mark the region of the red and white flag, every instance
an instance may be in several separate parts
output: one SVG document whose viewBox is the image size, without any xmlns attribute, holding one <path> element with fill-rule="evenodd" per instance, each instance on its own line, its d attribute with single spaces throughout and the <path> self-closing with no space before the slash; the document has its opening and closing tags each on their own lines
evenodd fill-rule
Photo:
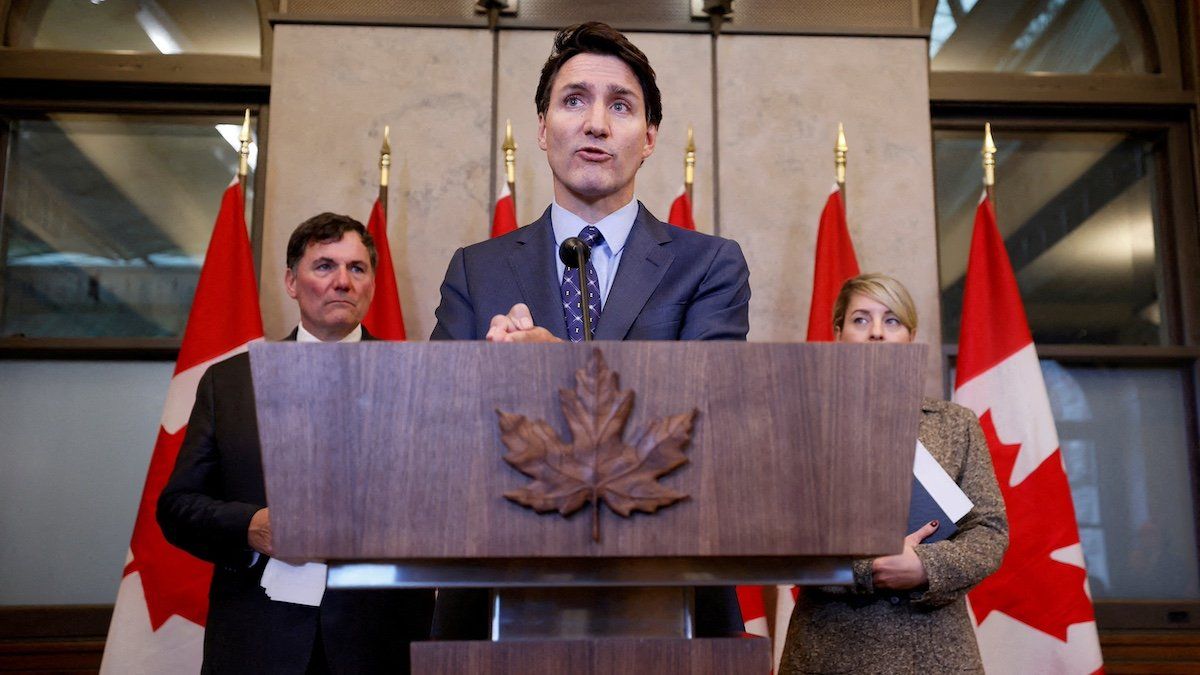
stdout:
<svg viewBox="0 0 1200 675">
<path fill-rule="evenodd" d="M 491 237 L 495 238 L 517 230 L 519 226 L 517 221 L 514 198 L 506 181 L 495 204 L 492 224 Z"/>
<path fill-rule="evenodd" d="M 860 273 L 853 244 L 849 233 L 841 191 L 835 185 L 820 216 L 816 245 L 813 285 L 806 339 L 810 342 L 830 342 L 834 340 L 832 317 L 833 307 L 843 284 Z"/>
<path fill-rule="evenodd" d="M 691 201 L 689 197 L 685 185 L 672 203 L 669 212 L 668 222 L 673 225 L 690 230 L 695 230 L 695 225 Z"/>
<path fill-rule="evenodd" d="M 1092 673 L 1102 671 L 1103 664 L 1074 509 L 1049 400 L 1015 277 L 996 223 L 995 209 L 985 194 L 977 210 L 965 284 L 954 401 L 972 409 L 980 418 L 1005 504 L 1010 528 L 1010 544 L 999 570 L 976 587 L 968 596 L 984 665 L 988 673 Z"/>
<path fill-rule="evenodd" d="M 102 661 L 101 673 L 172 673 L 199 672 L 212 566 L 166 543 L 155 517 L 157 500 L 174 467 L 194 401 L 199 378 L 210 365 L 246 350 L 250 342 L 262 339 L 263 333 L 252 255 L 245 222 L 243 191 L 236 181 L 225 191 L 199 279 L 167 398 L 136 519 Z"/>
<path fill-rule="evenodd" d="M 370 235 L 374 241 L 378 258 L 376 272 L 375 293 L 371 304 L 363 320 L 363 325 L 369 333 L 380 340 L 399 341 L 407 340 L 387 233 L 387 220 L 382 202 L 378 198 L 373 206 L 367 228 Z"/>
</svg>

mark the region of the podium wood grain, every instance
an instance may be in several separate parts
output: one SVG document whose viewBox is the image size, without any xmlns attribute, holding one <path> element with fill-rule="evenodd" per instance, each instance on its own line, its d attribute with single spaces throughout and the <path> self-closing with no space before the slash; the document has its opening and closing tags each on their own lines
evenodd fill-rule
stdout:
<svg viewBox="0 0 1200 675">
<path fill-rule="evenodd" d="M 610 675 L 616 673 L 628 673 L 754 675 L 768 675 L 772 666 L 769 645 L 765 638 L 726 638 L 720 639 L 617 639 L 492 642 L 479 641 L 414 643 L 411 648 L 413 673 L 454 673 L 462 675 L 538 674 L 567 673 L 574 675 Z"/>
<path fill-rule="evenodd" d="M 865 556 L 899 552 L 905 524 L 926 351 L 923 345 L 773 344 L 761 343 L 593 343 L 619 377 L 621 388 L 637 392 L 626 438 L 652 419 L 697 408 L 698 412 L 688 463 L 660 481 L 691 498 L 655 513 L 623 518 L 604 510 L 601 543 L 592 542 L 590 506 L 565 519 L 555 513 L 539 515 L 501 496 L 530 480 L 503 462 L 496 409 L 542 419 L 568 440 L 558 390 L 574 387 L 574 372 L 586 364 L 593 346 L 375 342 L 352 345 L 268 343 L 250 346 L 275 550 L 282 557 L 346 560 L 552 558 L 558 557 Z"/>
</svg>

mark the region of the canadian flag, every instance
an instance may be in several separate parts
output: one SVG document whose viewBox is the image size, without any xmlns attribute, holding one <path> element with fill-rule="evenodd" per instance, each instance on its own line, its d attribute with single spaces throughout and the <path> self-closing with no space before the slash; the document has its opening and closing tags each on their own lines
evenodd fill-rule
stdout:
<svg viewBox="0 0 1200 675">
<path fill-rule="evenodd" d="M 668 222 L 673 225 L 690 230 L 695 230 L 695 225 L 691 201 L 689 197 L 685 185 L 672 203 L 669 211 Z"/>
<path fill-rule="evenodd" d="M 407 340 L 391 254 L 387 236 L 387 220 L 382 202 L 378 198 L 373 206 L 367 228 L 375 244 L 378 259 L 376 273 L 375 293 L 371 304 L 363 320 L 363 325 L 371 335 L 381 340 L 402 341 Z"/>
<path fill-rule="evenodd" d="M 155 517 L 157 499 L 173 470 L 193 404 L 199 379 L 210 365 L 246 350 L 249 343 L 263 338 L 263 332 L 252 255 L 246 227 L 242 189 L 236 180 L 224 194 L 199 279 L 166 402 L 139 507 L 106 643 L 100 672 L 118 674 L 199 672 L 212 566 L 166 543 Z"/>
<path fill-rule="evenodd" d="M 515 203 L 510 188 L 505 181 L 495 205 L 492 224 L 491 237 L 495 238 L 514 231 L 519 227 L 516 216 Z"/>
<path fill-rule="evenodd" d="M 843 284 L 860 273 L 853 244 L 849 233 L 841 191 L 835 185 L 820 216 L 816 245 L 813 284 L 806 340 L 810 342 L 830 342 L 834 340 L 832 317 L 833 307 Z"/>
<path fill-rule="evenodd" d="M 996 223 L 995 209 L 985 193 L 977 210 L 965 284 L 954 400 L 978 414 L 989 447 L 1010 524 L 1010 543 L 1000 568 L 972 591 L 968 597 L 985 669 L 990 673 L 1090 673 L 1102 671 L 1103 664 L 1074 509 L 1049 400 L 1015 277 Z"/>
</svg>

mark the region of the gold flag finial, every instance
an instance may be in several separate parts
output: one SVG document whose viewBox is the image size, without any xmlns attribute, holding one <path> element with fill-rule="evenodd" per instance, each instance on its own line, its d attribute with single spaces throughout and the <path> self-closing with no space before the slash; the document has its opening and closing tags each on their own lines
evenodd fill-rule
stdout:
<svg viewBox="0 0 1200 675">
<path fill-rule="evenodd" d="M 504 142 L 502 148 L 504 152 L 504 156 L 506 175 L 506 180 L 509 185 L 511 190 L 515 183 L 515 155 L 517 150 L 517 146 L 514 140 L 512 131 L 511 120 L 507 118 L 506 123 L 506 133 Z"/>
<path fill-rule="evenodd" d="M 239 149 L 239 163 L 238 176 L 243 178 L 248 175 L 250 146 L 250 113 L 249 108 L 245 109 L 244 118 L 239 137 L 240 144 Z"/>
<path fill-rule="evenodd" d="M 391 159 L 390 134 L 390 125 L 385 125 L 384 137 L 381 148 L 379 165 L 380 169 L 380 187 L 387 187 L 389 182 Z"/>
<path fill-rule="evenodd" d="M 836 181 L 839 187 L 844 186 L 846 181 L 846 174 L 847 156 L 848 148 L 844 131 L 843 124 L 839 121 L 838 128 L 838 132 L 834 150 L 835 158 Z"/>
<path fill-rule="evenodd" d="M 997 150 L 992 137 L 990 127 L 990 121 L 985 124 L 985 135 L 983 145 L 981 152 L 983 158 L 982 162 L 984 171 L 984 185 L 989 188 L 994 186 L 995 178 L 995 154 Z"/>
<path fill-rule="evenodd" d="M 693 128 L 690 123 L 688 129 L 687 144 L 685 148 L 684 167 L 684 182 L 686 187 L 690 189 L 694 182 L 696 151 Z"/>
</svg>

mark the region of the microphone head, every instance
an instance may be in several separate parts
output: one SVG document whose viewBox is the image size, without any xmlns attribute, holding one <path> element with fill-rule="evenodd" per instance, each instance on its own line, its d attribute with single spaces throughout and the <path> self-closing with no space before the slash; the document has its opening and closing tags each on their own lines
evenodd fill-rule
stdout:
<svg viewBox="0 0 1200 675">
<path fill-rule="evenodd" d="M 560 259 L 567 268 L 574 269 L 580 268 L 581 264 L 586 264 L 590 257 L 590 247 L 583 241 L 577 237 L 568 237 L 560 246 L 559 253 Z"/>
</svg>

